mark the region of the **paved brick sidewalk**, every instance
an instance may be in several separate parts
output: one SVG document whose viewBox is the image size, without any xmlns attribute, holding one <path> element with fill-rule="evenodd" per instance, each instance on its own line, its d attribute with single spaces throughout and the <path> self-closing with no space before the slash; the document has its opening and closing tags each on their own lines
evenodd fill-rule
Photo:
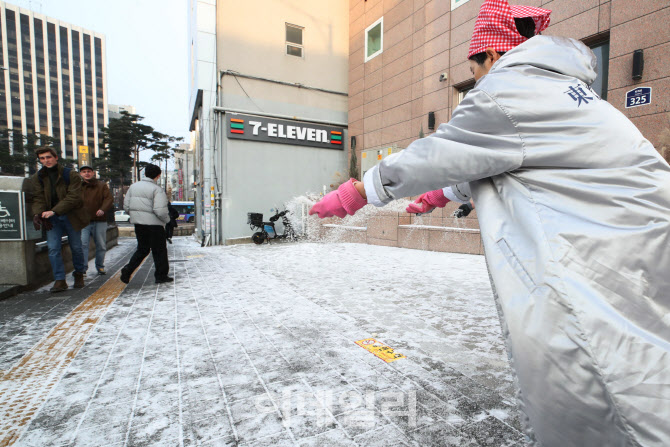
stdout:
<svg viewBox="0 0 670 447">
<path fill-rule="evenodd" d="M 119 278 L 110 278 L 105 288 L 89 287 L 89 298 L 78 305 L 76 300 L 39 324 L 38 309 L 54 305 L 47 293 L 31 312 L 10 312 L 13 305 L 20 306 L 20 296 L 0 305 L 5 344 L 18 346 L 0 353 L 0 369 L 16 368 L 26 357 L 29 341 L 35 345 L 49 338 L 15 337 L 24 320 L 39 328 L 43 337 L 61 321 L 70 321 L 87 338 L 70 361 L 14 446 L 96 445 L 331 446 L 504 446 L 523 445 L 512 397 L 513 387 L 482 257 L 350 244 L 283 244 L 203 248 L 186 238 L 175 238 L 170 250 L 173 284 L 154 285 L 151 258 L 137 271 L 129 285 L 110 304 L 101 298 L 90 304 L 96 293 L 111 297 Z M 354 342 L 372 337 L 405 356 L 388 364 Z M 45 393 L 39 383 L 23 384 L 12 383 L 0 372 L 0 389 L 29 393 Z M 133 244 L 126 240 L 119 249 L 127 256 Z M 88 321 L 86 316 L 102 310 L 105 316 Z"/>
</svg>

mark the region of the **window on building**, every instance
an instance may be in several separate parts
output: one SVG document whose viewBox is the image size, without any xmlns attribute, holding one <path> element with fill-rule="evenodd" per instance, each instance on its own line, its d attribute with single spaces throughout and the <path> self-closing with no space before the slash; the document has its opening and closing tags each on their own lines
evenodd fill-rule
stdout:
<svg viewBox="0 0 670 447">
<path fill-rule="evenodd" d="M 607 99 L 608 74 L 609 66 L 609 41 L 606 41 L 591 45 L 591 49 L 597 57 L 597 71 L 598 71 L 596 79 L 591 87 L 602 99 Z"/>
<path fill-rule="evenodd" d="M 293 24 L 286 23 L 286 54 L 299 57 L 303 57 L 303 53 L 304 49 L 303 44 L 303 32 L 304 28 Z"/>
<path fill-rule="evenodd" d="M 454 99 L 456 102 L 456 107 L 460 104 L 466 96 L 468 92 L 474 88 L 475 84 L 472 80 L 467 82 L 454 86 L 455 90 L 454 95 L 455 93 Z"/>
<path fill-rule="evenodd" d="M 473 89 L 475 85 L 468 85 L 468 86 L 460 88 L 458 91 L 458 104 L 460 104 L 463 100 L 469 91 Z"/>
<path fill-rule="evenodd" d="M 383 16 L 381 18 L 365 29 L 365 62 L 369 61 L 383 52 Z"/>
</svg>

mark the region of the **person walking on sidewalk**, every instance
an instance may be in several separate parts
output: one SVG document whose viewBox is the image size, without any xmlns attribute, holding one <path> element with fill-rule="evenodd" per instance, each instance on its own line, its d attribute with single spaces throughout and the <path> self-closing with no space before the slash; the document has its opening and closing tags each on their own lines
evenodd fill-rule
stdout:
<svg viewBox="0 0 670 447">
<path fill-rule="evenodd" d="M 69 168 L 65 168 L 58 163 L 58 155 L 53 147 L 38 147 L 35 153 L 43 167 L 30 178 L 33 192 L 33 202 L 32 207 L 34 227 L 38 230 L 43 224 L 46 230 L 49 261 L 50 261 L 55 282 L 50 291 L 54 293 L 69 289 L 65 277 L 65 267 L 61 252 L 63 234 L 68 235 L 68 242 L 72 255 L 72 260 L 74 267 L 74 288 L 84 288 L 84 275 L 87 266 L 87 262 L 83 254 L 81 244 L 81 229 L 87 226 L 89 222 L 89 216 L 83 205 L 81 193 L 82 179 L 78 173 Z"/>
<path fill-rule="evenodd" d="M 93 235 L 96 248 L 95 260 L 96 270 L 99 275 L 105 275 L 104 261 L 106 252 L 106 247 L 107 219 L 106 214 L 111 208 L 113 200 L 108 185 L 104 182 L 98 180 L 92 167 L 87 165 L 79 167 L 79 172 L 83 180 L 82 185 L 82 196 L 84 206 L 88 212 L 91 222 L 86 227 L 82 229 L 81 236 L 83 254 L 85 259 L 88 259 L 89 247 L 89 241 Z"/>
<path fill-rule="evenodd" d="M 128 283 L 132 274 L 151 251 L 153 257 L 155 269 L 155 283 L 170 282 L 174 279 L 168 276 L 169 266 L 166 240 L 165 225 L 169 222 L 168 201 L 166 194 L 156 183 L 161 174 L 160 167 L 149 163 L 144 170 L 144 178 L 130 186 L 124 201 L 124 209 L 130 216 L 130 222 L 134 224 L 138 247 L 127 265 L 122 268 L 121 275 L 121 281 Z"/>
<path fill-rule="evenodd" d="M 172 244 L 172 240 L 174 229 L 178 226 L 176 221 L 180 214 L 172 205 L 171 202 L 168 202 L 168 209 L 170 221 L 166 224 L 165 228 L 166 234 L 166 238 L 169 243 Z"/>
</svg>

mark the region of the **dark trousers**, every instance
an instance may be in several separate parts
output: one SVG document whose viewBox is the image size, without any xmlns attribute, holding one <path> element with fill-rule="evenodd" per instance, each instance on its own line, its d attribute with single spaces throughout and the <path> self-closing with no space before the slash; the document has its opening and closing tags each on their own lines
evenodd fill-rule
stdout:
<svg viewBox="0 0 670 447">
<path fill-rule="evenodd" d="M 155 266 L 155 278 L 158 279 L 166 277 L 169 271 L 168 255 L 166 241 L 166 236 L 164 227 L 160 225 L 146 225 L 136 224 L 135 227 L 136 238 L 138 243 L 136 250 L 129 262 L 124 268 L 130 275 L 139 266 L 151 250 Z"/>
<path fill-rule="evenodd" d="M 170 223 L 169 223 L 165 225 L 166 236 L 169 240 L 170 239 L 173 237 L 174 229 L 177 226 Z"/>
</svg>

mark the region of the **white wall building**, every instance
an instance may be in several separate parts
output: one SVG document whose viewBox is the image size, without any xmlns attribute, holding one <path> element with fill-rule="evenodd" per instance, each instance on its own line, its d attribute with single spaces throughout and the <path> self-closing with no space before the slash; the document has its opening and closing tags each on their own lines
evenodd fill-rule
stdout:
<svg viewBox="0 0 670 447">
<path fill-rule="evenodd" d="M 132 114 L 136 114 L 136 107 L 129 105 L 118 105 L 108 104 L 108 109 L 109 119 L 118 119 L 122 117 L 121 112 L 126 112 Z"/>
<path fill-rule="evenodd" d="M 213 116 L 212 108 L 216 103 L 216 0 L 189 0 L 189 8 L 188 12 L 189 22 L 189 90 L 190 94 L 189 109 L 192 118 L 190 123 L 191 139 L 191 145 L 195 154 L 196 164 L 194 168 L 195 176 L 194 182 L 198 185 L 195 189 L 195 200 L 197 204 L 196 223 L 197 232 L 200 237 L 206 227 L 208 232 L 212 225 L 211 212 L 212 207 L 208 207 L 205 215 L 204 202 L 205 197 L 209 200 L 211 183 L 213 144 L 212 133 L 214 128 L 211 124 Z"/>
<path fill-rule="evenodd" d="M 243 3 L 226 0 L 190 0 L 191 52 L 191 125 L 193 146 L 199 165 L 196 169 L 198 228 L 202 235 L 211 234 L 212 244 L 224 244 L 252 234 L 246 222 L 247 212 L 263 212 L 269 218 L 270 209 L 306 192 L 321 192 L 324 185 L 330 185 L 338 174 L 344 177 L 348 164 L 347 154 L 349 9 L 348 3 L 337 0 L 314 2 L 261 0 Z"/>
<path fill-rule="evenodd" d="M 25 135 L 33 133 L 50 136 L 60 143 L 62 156 L 78 159 L 78 146 L 88 146 L 88 152 L 98 157 L 101 130 L 108 122 L 105 50 L 105 35 L 67 23 L 0 1 L 1 38 L 0 43 L 0 65 L 3 69 L 0 75 L 0 130 L 7 129 L 18 131 Z"/>
<path fill-rule="evenodd" d="M 182 143 L 175 148 L 174 155 L 174 170 L 172 174 L 172 201 L 195 201 L 195 191 L 193 187 L 195 163 L 194 151 L 191 149 L 191 145 L 187 143 Z"/>
</svg>

